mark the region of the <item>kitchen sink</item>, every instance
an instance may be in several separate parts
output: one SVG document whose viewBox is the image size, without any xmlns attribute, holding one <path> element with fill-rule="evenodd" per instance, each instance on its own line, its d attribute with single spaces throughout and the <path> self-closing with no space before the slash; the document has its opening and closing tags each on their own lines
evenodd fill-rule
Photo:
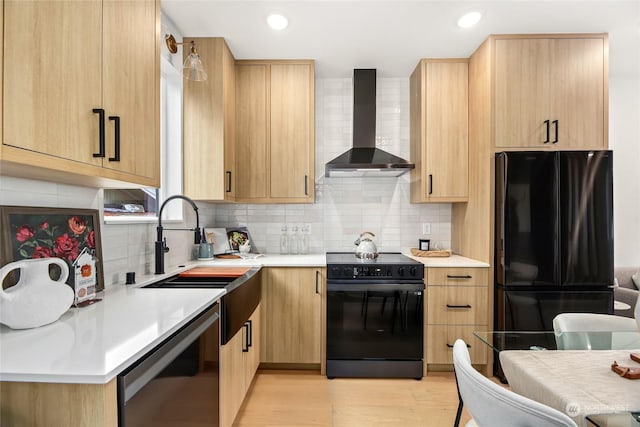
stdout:
<svg viewBox="0 0 640 427">
<path fill-rule="evenodd" d="M 232 282 L 239 277 L 184 277 L 178 275 L 144 286 L 146 288 L 225 288 Z"/>
<path fill-rule="evenodd" d="M 220 337 L 221 344 L 226 344 L 247 321 L 261 300 L 261 282 L 260 267 L 253 267 L 240 276 L 215 276 L 215 270 L 209 275 L 187 276 L 178 274 L 142 287 L 145 288 L 165 288 L 169 289 L 212 288 L 225 289 L 226 293 L 222 296 L 220 304 L 220 316 L 221 320 Z"/>
</svg>

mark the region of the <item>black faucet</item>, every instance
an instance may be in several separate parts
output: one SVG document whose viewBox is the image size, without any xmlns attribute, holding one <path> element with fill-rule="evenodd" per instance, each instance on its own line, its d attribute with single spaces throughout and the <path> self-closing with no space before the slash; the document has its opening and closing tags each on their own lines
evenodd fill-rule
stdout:
<svg viewBox="0 0 640 427">
<path fill-rule="evenodd" d="M 199 244 L 201 241 L 202 231 L 199 226 L 199 222 L 198 209 L 195 203 L 188 197 L 181 195 L 175 195 L 166 199 L 161 206 L 158 216 L 157 237 L 155 244 L 155 274 L 164 274 L 164 254 L 169 251 L 169 247 L 166 244 L 166 238 L 163 239 L 163 230 L 161 216 L 162 216 L 162 212 L 166 204 L 170 201 L 177 198 L 185 200 L 191 205 L 195 212 L 196 216 L 196 228 L 166 228 L 166 230 L 175 230 L 194 231 L 194 244 Z"/>
</svg>

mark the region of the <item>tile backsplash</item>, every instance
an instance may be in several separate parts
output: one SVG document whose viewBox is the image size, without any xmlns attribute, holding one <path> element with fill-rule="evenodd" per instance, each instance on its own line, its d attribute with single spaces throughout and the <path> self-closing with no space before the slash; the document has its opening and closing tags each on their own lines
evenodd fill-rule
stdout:
<svg viewBox="0 0 640 427">
<path fill-rule="evenodd" d="M 315 84 L 315 154 L 316 204 L 291 205 L 215 204 L 215 227 L 246 225 L 258 250 L 268 253 L 278 253 L 282 225 L 287 225 L 290 233 L 292 226 L 310 225 L 309 252 L 314 253 L 329 251 L 349 251 L 354 249 L 353 241 L 363 230 L 374 232 L 379 251 L 397 251 L 407 247 L 416 247 L 419 238 L 427 238 L 445 248 L 450 248 L 451 224 L 451 204 L 410 204 L 409 174 L 396 178 L 324 178 L 324 171 L 326 163 L 352 147 L 352 78 L 335 79 L 316 79 Z M 409 78 L 378 78 L 377 82 L 376 147 L 409 160 Z M 426 222 L 431 224 L 431 235 L 422 235 L 422 225 Z"/>
</svg>

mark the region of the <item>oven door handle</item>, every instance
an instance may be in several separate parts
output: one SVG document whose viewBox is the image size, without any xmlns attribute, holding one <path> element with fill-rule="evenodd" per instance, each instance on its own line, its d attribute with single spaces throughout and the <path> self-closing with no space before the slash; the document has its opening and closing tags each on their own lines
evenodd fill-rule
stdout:
<svg viewBox="0 0 640 427">
<path fill-rule="evenodd" d="M 118 398 L 120 406 L 128 401 L 149 382 L 154 378 L 201 335 L 219 319 L 218 303 L 184 327 L 178 333 L 163 344 L 158 348 L 152 350 L 150 354 L 132 368 L 127 373 L 118 376 L 119 394 Z M 123 390 L 123 395 L 120 395 L 120 390 Z"/>
<path fill-rule="evenodd" d="M 327 292 L 349 292 L 353 291 L 357 292 L 370 291 L 423 291 L 425 287 L 423 283 L 377 283 L 373 282 L 365 283 L 353 283 L 349 284 L 348 282 L 338 283 L 333 283 L 327 282 Z"/>
</svg>

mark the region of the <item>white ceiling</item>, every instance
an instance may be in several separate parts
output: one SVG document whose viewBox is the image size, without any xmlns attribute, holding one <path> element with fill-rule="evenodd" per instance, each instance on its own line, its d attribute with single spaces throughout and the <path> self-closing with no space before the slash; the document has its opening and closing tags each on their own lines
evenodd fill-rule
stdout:
<svg viewBox="0 0 640 427">
<path fill-rule="evenodd" d="M 610 76 L 640 76 L 640 0 L 620 1 L 529 1 L 513 0 L 491 1 L 419 1 L 357 1 L 292 0 L 278 1 L 162 0 L 162 9 L 184 36 L 200 37 L 223 36 L 237 59 L 316 59 L 316 77 L 351 77 L 353 68 L 377 68 L 379 77 L 409 77 L 419 58 L 468 57 L 489 34 L 518 33 L 550 33 L 609 32 L 610 54 Z M 456 26 L 457 18 L 466 11 L 477 8 L 485 13 L 482 21 L 473 29 L 463 30 Z M 276 10 L 289 19 L 289 27 L 279 33 L 266 26 L 266 16 Z"/>
</svg>

